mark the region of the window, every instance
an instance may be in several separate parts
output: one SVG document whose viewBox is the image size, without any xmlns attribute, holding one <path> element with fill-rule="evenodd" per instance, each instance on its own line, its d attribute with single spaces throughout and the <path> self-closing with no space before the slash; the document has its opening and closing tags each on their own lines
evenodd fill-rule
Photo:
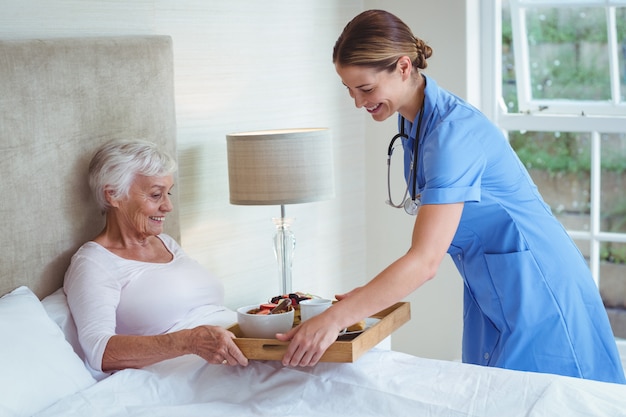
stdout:
<svg viewBox="0 0 626 417">
<path fill-rule="evenodd" d="M 616 336 L 626 339 L 626 0 L 491 0 L 483 9 L 483 19 L 489 19 L 494 25 L 483 25 L 483 38 L 493 59 L 485 58 L 486 74 L 492 73 L 497 85 L 483 87 L 483 106 L 487 113 L 508 135 L 512 145 L 524 163 L 553 212 L 564 225 L 588 261 L 594 278 L 598 284 Z"/>
<path fill-rule="evenodd" d="M 539 112 L 548 110 L 552 113 L 574 114 L 625 115 L 626 108 L 626 0 L 568 0 L 551 1 L 537 0 L 510 0 L 510 25 L 515 57 L 516 89 L 519 110 L 523 112 Z"/>
</svg>

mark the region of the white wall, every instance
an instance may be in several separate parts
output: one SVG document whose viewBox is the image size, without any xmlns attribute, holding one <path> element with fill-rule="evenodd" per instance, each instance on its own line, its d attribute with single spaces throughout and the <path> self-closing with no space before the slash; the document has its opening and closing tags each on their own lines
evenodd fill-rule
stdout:
<svg viewBox="0 0 626 417">
<path fill-rule="evenodd" d="M 228 132 L 289 127 L 330 127 L 334 142 L 337 197 L 331 201 L 287 206 L 287 214 L 296 218 L 294 229 L 298 241 L 294 266 L 294 288 L 328 296 L 359 286 L 407 249 L 413 219 L 384 205 L 386 194 L 384 159 L 388 140 L 395 131 L 395 121 L 376 124 L 354 107 L 334 71 L 331 61 L 332 46 L 346 23 L 364 8 L 385 8 L 401 16 L 417 34 L 429 41 L 435 51 L 428 70 L 440 83 L 464 97 L 469 90 L 466 80 L 465 1 L 419 2 L 412 0 L 371 1 L 319 0 L 277 0 L 262 2 L 254 0 L 19 0 L 0 0 L 0 37 L 5 39 L 43 37 L 142 34 L 165 34 L 173 37 L 180 170 L 179 185 L 182 233 L 182 243 L 187 252 L 223 279 L 226 289 L 226 304 L 231 307 L 256 302 L 278 292 L 277 270 L 270 239 L 275 230 L 270 218 L 279 215 L 279 208 L 229 205 L 225 137 Z M 447 261 L 437 278 L 411 296 L 413 319 L 394 336 L 394 348 L 427 357 L 457 359 L 460 351 L 461 280 Z"/>
</svg>

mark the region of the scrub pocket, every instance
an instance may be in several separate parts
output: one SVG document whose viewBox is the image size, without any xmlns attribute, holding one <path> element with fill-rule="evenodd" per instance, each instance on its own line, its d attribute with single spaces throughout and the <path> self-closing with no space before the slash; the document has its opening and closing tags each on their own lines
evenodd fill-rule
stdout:
<svg viewBox="0 0 626 417">
<path fill-rule="evenodd" d="M 560 308 L 542 272 L 530 250 L 505 254 L 486 254 L 485 257 L 493 284 L 499 298 L 503 315 L 502 319 L 506 326 L 495 352 L 500 358 L 493 363 L 494 366 L 532 371 L 562 371 L 562 366 L 571 367 L 574 361 L 570 337 Z"/>
<path fill-rule="evenodd" d="M 485 254 L 488 270 L 501 305 L 504 321 L 512 333 L 531 325 L 535 325 L 545 320 L 546 314 L 550 315 L 550 311 L 556 312 L 556 304 L 552 292 L 546 283 L 545 278 L 531 252 L 527 250 L 523 251 L 504 254 Z"/>
</svg>

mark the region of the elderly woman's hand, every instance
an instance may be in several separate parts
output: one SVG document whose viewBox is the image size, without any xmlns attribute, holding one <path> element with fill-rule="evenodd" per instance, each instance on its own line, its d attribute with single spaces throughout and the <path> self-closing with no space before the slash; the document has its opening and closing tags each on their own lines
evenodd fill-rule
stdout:
<svg viewBox="0 0 626 417">
<path fill-rule="evenodd" d="M 191 330 L 190 343 L 190 347 L 193 353 L 203 358 L 208 362 L 214 364 L 223 364 L 247 366 L 248 360 L 243 354 L 233 340 L 235 336 L 233 333 L 221 327 L 205 325 L 197 327 Z"/>
</svg>

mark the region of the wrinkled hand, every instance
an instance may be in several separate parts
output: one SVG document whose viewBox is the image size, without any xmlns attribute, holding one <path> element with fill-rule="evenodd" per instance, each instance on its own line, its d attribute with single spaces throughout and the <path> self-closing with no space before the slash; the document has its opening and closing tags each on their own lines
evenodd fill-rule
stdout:
<svg viewBox="0 0 626 417">
<path fill-rule="evenodd" d="M 206 325 L 197 327 L 192 329 L 190 342 L 193 353 L 203 358 L 208 362 L 213 364 L 236 365 L 247 366 L 248 360 L 243 354 L 233 340 L 235 336 L 233 333 L 219 326 L 210 326 Z"/>
<path fill-rule="evenodd" d="M 283 341 L 291 341 L 282 360 L 283 366 L 313 366 L 317 364 L 328 347 L 337 339 L 340 329 L 333 324 L 325 312 L 302 323 L 288 332 L 283 334 L 276 334 L 277 339 Z"/>
</svg>

